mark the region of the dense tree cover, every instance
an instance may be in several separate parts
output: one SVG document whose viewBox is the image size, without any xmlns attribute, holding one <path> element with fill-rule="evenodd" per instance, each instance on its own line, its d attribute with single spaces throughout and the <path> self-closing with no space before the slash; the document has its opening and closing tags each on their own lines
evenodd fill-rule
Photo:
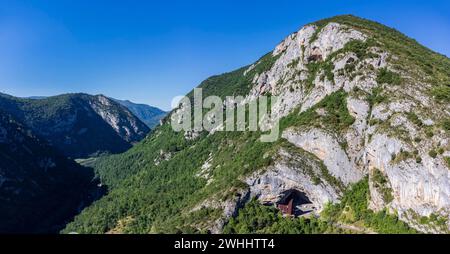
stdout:
<svg viewBox="0 0 450 254">
<path fill-rule="evenodd" d="M 97 182 L 94 178 L 94 173 L 92 169 L 83 167 L 68 159 L 67 159 L 44 141 L 38 138 L 28 129 L 11 116 L 0 109 L 0 201 L 1 205 L 0 214 L 0 233 L 56 233 L 79 211 L 80 207 L 87 205 L 100 194 L 102 190 L 96 186 Z"/>
<path fill-rule="evenodd" d="M 203 89 L 203 97 L 212 96 L 218 96 L 223 98 L 224 100 L 226 96 L 246 96 L 252 88 L 252 80 L 255 75 L 263 72 L 271 68 L 278 58 L 278 56 L 273 56 L 271 51 L 270 52 L 257 61 L 253 66 L 246 66 L 239 69 L 231 72 L 213 76 L 207 79 L 198 86 Z M 189 92 L 188 96 L 193 96 L 193 92 Z M 247 74 L 245 72 L 248 70 Z"/>
<path fill-rule="evenodd" d="M 179 132 L 174 132 L 169 124 L 165 124 L 156 128 L 148 137 L 125 153 L 116 155 L 110 155 L 101 157 L 94 162 L 93 166 L 104 183 L 110 186 L 114 186 L 129 176 L 133 175 L 139 171 L 147 169 L 154 165 L 155 161 L 161 160 L 161 152 L 169 154 L 174 154 L 194 144 L 194 142 L 188 140 L 183 137 L 183 133 Z"/>
<path fill-rule="evenodd" d="M 298 218 L 284 217 L 274 206 L 265 206 L 261 204 L 257 200 L 253 199 L 243 208 L 239 210 L 239 214 L 236 218 L 232 218 L 224 228 L 223 232 L 226 234 L 249 234 L 253 233 L 270 234 L 318 234 L 327 232 L 331 226 L 326 222 L 315 217 L 303 218 L 305 217 Z"/>
<path fill-rule="evenodd" d="M 249 133 L 221 132 L 205 137 L 181 150 L 174 152 L 171 159 L 167 161 L 163 160 L 157 165 L 153 162 L 160 154 L 161 147 L 159 143 L 164 143 L 169 135 L 177 136 L 167 125 L 154 130 L 161 133 L 153 135 L 139 146 L 124 154 L 99 159 L 96 167 L 103 180 L 112 187 L 108 195 L 87 209 L 70 224 L 64 232 L 76 231 L 81 232 L 102 233 L 112 229 L 121 218 L 132 217 L 134 221 L 128 225 L 127 232 L 141 233 L 158 232 L 176 233 L 180 231 L 185 232 L 192 232 L 192 228 L 187 227 L 189 210 L 205 198 L 215 193 L 222 199 L 234 194 L 230 190 L 241 187 L 242 183 L 238 180 L 240 176 L 264 166 L 270 164 L 270 156 L 264 158 L 260 155 L 267 153 L 273 148 L 271 144 L 258 142 L 259 134 L 255 133 Z M 203 164 L 211 155 L 215 155 L 211 171 L 214 181 L 207 186 L 206 179 L 197 176 Z M 180 145 L 185 139 L 179 136 Z M 211 219 L 219 214 L 213 213 Z M 200 223 L 206 218 L 199 218 Z M 176 144 L 176 137 L 172 141 Z"/>
<path fill-rule="evenodd" d="M 385 210 L 378 212 L 374 212 L 368 208 L 369 194 L 370 196 L 368 179 L 367 177 L 350 187 L 344 194 L 339 204 L 329 204 L 323 212 L 322 214 L 324 219 L 330 222 L 335 223 L 341 222 L 351 224 L 357 224 L 359 223 L 379 233 L 391 234 L 416 233 L 416 231 L 408 226 L 405 222 L 399 220 L 397 216 L 389 213 Z"/>
<path fill-rule="evenodd" d="M 24 119 L 28 117 L 21 111 L 25 111 L 25 109 L 35 111 L 35 113 L 29 116 L 30 118 L 34 117 L 38 117 L 42 119 L 50 119 L 55 116 L 55 113 L 61 110 L 69 109 L 71 105 L 70 97 L 71 96 L 67 95 L 39 100 L 14 97 L 9 95 L 4 94 L 0 94 L 0 104 L 4 110 L 12 115 L 18 115 L 20 119 Z"/>
</svg>

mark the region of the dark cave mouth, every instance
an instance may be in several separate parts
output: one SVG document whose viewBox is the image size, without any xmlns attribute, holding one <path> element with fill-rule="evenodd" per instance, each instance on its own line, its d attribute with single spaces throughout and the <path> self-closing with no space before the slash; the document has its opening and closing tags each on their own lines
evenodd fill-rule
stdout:
<svg viewBox="0 0 450 254">
<path fill-rule="evenodd" d="M 309 214 L 315 210 L 314 205 L 309 198 L 304 192 L 294 189 L 289 189 L 291 190 L 284 191 L 281 195 L 280 201 L 276 202 L 276 206 L 284 215 L 297 217 L 302 216 Z"/>
</svg>

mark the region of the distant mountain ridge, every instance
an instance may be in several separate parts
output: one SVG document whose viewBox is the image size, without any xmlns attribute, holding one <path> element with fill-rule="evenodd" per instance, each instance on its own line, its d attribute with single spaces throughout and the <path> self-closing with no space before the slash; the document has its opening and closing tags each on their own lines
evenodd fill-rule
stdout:
<svg viewBox="0 0 450 254">
<path fill-rule="evenodd" d="M 49 97 L 33 99 L 19 98 L 4 94 L 0 94 L 0 108 L 14 117 L 29 128 L 37 135 L 45 139 L 68 157 L 79 158 L 87 157 L 101 153 L 119 153 L 125 151 L 131 147 L 133 143 L 137 142 L 144 138 L 149 131 L 148 127 L 133 114 L 130 110 L 106 96 L 77 93 L 78 94 L 66 94 Z"/>
<path fill-rule="evenodd" d="M 158 122 L 168 114 L 164 111 L 156 107 L 150 106 L 146 104 L 144 104 L 134 103 L 128 100 L 124 100 L 112 99 L 114 100 L 127 108 L 136 116 L 150 128 L 153 128 L 160 123 Z"/>
<path fill-rule="evenodd" d="M 158 125 L 160 120 L 164 118 L 168 113 L 168 112 L 162 110 L 156 107 L 145 104 L 139 103 L 135 103 L 129 100 L 121 100 L 110 97 L 113 100 L 124 106 L 128 109 L 151 129 Z M 48 96 L 31 96 L 29 97 L 22 97 L 25 99 L 31 99 L 36 100 L 48 98 Z"/>
<path fill-rule="evenodd" d="M 12 116 L 0 109 L 0 201 L 1 205 L 0 214 L 0 233 L 55 233 L 82 208 L 100 196 L 101 188 L 97 187 L 92 169 L 82 167 L 73 161 L 66 158 L 43 140 L 35 136 L 32 131 L 15 120 Z"/>
<path fill-rule="evenodd" d="M 32 99 L 36 100 L 48 98 L 50 96 L 31 96 L 29 97 L 22 97 L 25 99 Z"/>
</svg>

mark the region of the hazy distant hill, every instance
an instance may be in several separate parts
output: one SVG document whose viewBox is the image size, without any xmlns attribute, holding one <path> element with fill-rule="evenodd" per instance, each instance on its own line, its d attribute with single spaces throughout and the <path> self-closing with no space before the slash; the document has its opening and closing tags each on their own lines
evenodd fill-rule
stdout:
<svg viewBox="0 0 450 254">
<path fill-rule="evenodd" d="M 48 96 L 31 96 L 29 97 L 24 97 L 24 99 L 35 99 L 35 100 L 48 98 Z"/>
<path fill-rule="evenodd" d="M 134 103 L 128 100 L 121 100 L 113 99 L 116 101 L 126 107 L 150 128 L 154 128 L 159 122 L 159 121 L 167 115 L 167 112 L 155 107 L 144 104 L 140 104 Z"/>
</svg>

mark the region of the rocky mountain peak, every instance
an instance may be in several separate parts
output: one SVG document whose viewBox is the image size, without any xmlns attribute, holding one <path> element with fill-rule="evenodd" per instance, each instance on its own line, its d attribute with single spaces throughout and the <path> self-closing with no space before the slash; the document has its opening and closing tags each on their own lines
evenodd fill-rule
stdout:
<svg viewBox="0 0 450 254">
<path fill-rule="evenodd" d="M 336 21 L 307 25 L 288 37 L 275 48 L 272 55 L 276 59 L 271 68 L 253 77 L 253 87 L 249 96 L 255 98 L 268 92 L 281 98 L 274 104 L 273 113 L 279 119 L 294 114 L 300 114 L 314 108 L 327 97 L 340 91 L 345 92 L 345 108 L 355 121 L 344 129 L 334 130 L 327 127 L 325 121 L 317 126 L 292 126 L 283 131 L 283 137 L 295 146 L 315 155 L 323 162 L 331 174 L 347 185 L 361 180 L 364 175 L 369 175 L 371 198 L 370 207 L 375 210 L 388 209 L 397 213 L 402 218 L 421 230 L 446 231 L 450 224 L 438 230 L 435 225 L 428 228 L 413 221 L 418 216 L 433 216 L 449 218 L 450 206 L 450 191 L 449 165 L 450 143 L 449 125 L 450 114 L 448 101 L 444 102 L 432 95 L 445 83 L 437 84 L 429 81 L 444 73 L 427 74 L 415 59 L 407 59 L 402 50 L 409 52 L 419 46 L 413 45 L 407 49 L 392 48 L 394 43 L 401 43 L 402 39 L 409 40 L 387 28 L 372 30 L 377 24 L 350 17 L 336 17 Z M 449 60 L 429 51 L 425 53 L 444 61 L 448 66 Z M 387 40 L 384 36 L 387 31 L 397 36 L 393 41 Z M 383 186 L 375 182 L 378 178 L 373 175 L 385 177 Z M 328 114 L 322 110 L 318 117 Z M 370 25 L 371 29 L 360 25 L 361 21 L 366 26 Z"/>
</svg>

